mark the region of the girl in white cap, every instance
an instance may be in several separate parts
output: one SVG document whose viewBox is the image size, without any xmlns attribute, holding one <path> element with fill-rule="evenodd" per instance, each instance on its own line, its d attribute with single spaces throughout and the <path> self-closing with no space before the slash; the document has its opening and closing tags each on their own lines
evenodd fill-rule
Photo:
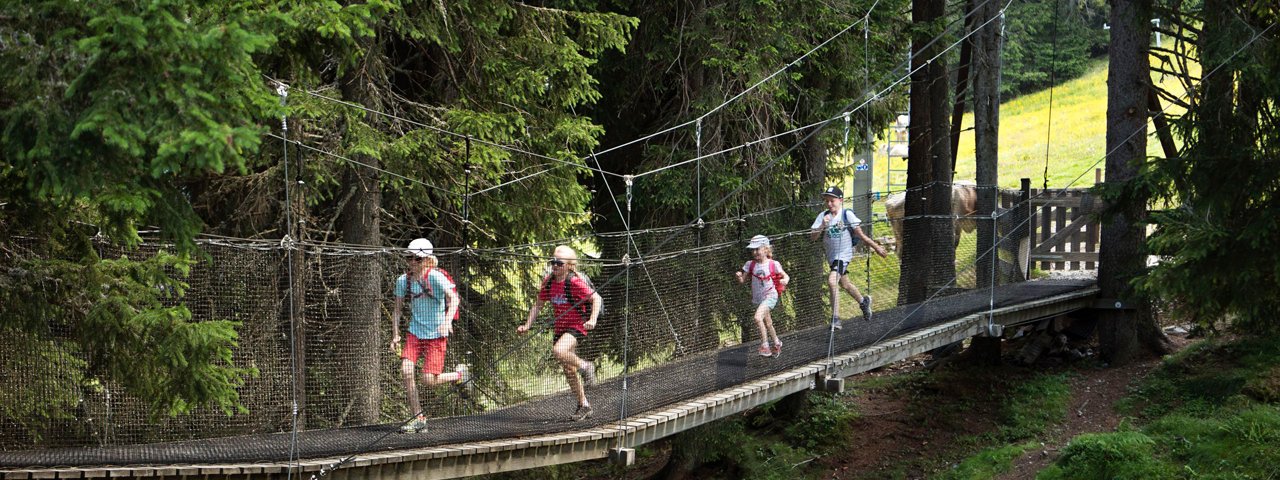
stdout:
<svg viewBox="0 0 1280 480">
<path fill-rule="evenodd" d="M 770 311 L 776 307 L 780 297 L 780 290 L 789 283 L 789 276 L 783 269 L 780 263 L 772 258 L 772 249 L 769 239 L 763 235 L 755 235 L 746 247 L 753 250 L 753 259 L 744 264 L 741 270 L 735 272 L 739 283 L 745 283 L 750 275 L 752 291 L 752 303 L 756 306 L 754 318 L 756 325 L 760 332 L 762 343 L 758 351 L 760 356 L 768 357 L 780 355 L 782 344 L 775 331 Z M 771 337 L 773 341 L 771 348 L 769 340 Z"/>
</svg>

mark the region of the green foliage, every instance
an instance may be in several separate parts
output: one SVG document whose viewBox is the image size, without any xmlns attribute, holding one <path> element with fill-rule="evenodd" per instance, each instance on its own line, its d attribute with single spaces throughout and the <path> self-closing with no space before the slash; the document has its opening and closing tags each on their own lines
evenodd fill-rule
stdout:
<svg viewBox="0 0 1280 480">
<path fill-rule="evenodd" d="M 1177 478 L 1177 471 L 1174 466 L 1156 458 L 1156 442 L 1140 432 L 1118 432 L 1101 434 L 1087 434 L 1075 437 L 1067 446 L 1059 460 L 1039 474 L 1036 478 L 1047 480 L 1085 478 L 1131 479 L 1137 480 Z"/>
<path fill-rule="evenodd" d="M 2 13 L 7 19 L 0 34 L 14 43 L 0 51 L 3 91 L 0 95 L 0 116 L 4 126 L 0 141 L 4 162 L 0 166 L 0 186 L 5 196 L 32 210 L 63 219 L 70 210 L 83 212 L 75 217 L 99 224 L 104 233 L 129 244 L 139 241 L 136 232 L 139 225 L 155 226 L 187 252 L 201 223 L 185 200 L 180 185 L 181 178 L 243 169 L 244 155 L 257 149 L 262 139 L 258 120 L 271 112 L 275 102 L 263 85 L 251 56 L 271 46 L 273 36 L 257 32 L 271 21 L 271 14 L 232 6 L 196 7 L 185 2 L 156 0 L 142 4 L 104 0 L 84 2 L 52 0 L 37 2 L 7 2 Z"/>
<path fill-rule="evenodd" d="M 1268 338 L 1249 338 L 1237 341 L 1210 340 L 1198 343 L 1169 358 L 1130 395 L 1121 402 L 1121 410 L 1148 418 L 1154 418 L 1175 413 L 1199 416 L 1209 415 L 1234 398 L 1244 397 L 1266 402 L 1274 385 L 1275 373 L 1280 366 L 1280 341 Z"/>
<path fill-rule="evenodd" d="M 1242 340 L 1201 342 L 1166 360 L 1157 371 L 1147 377 L 1122 405 L 1122 410 L 1133 411 L 1141 408 L 1141 418 L 1149 422 L 1141 430 L 1097 435 L 1084 435 L 1073 440 L 1058 462 L 1043 473 L 1042 478 L 1273 478 L 1280 473 L 1280 453 L 1274 447 L 1280 440 L 1280 407 L 1273 402 L 1261 403 L 1254 397 L 1242 394 L 1270 381 L 1280 361 L 1280 341 L 1273 338 L 1246 338 Z"/>
<path fill-rule="evenodd" d="M 1185 143 L 1178 158 L 1153 158 L 1144 165 L 1140 179 L 1125 190 L 1150 192 L 1157 203 L 1174 206 L 1150 216 L 1155 229 L 1146 246 L 1163 259 L 1146 276 L 1138 276 L 1136 287 L 1145 294 L 1173 300 L 1178 313 L 1208 326 L 1211 319 L 1231 318 L 1234 327 L 1263 335 L 1280 331 L 1280 296 L 1275 295 L 1280 283 L 1280 222 L 1280 169 L 1275 168 L 1276 151 L 1280 151 L 1280 108 L 1280 78 L 1273 74 L 1280 66 L 1280 56 L 1276 55 L 1274 31 L 1245 45 L 1263 27 L 1277 21 L 1276 11 L 1254 11 L 1242 2 L 1222 2 L 1219 7 L 1200 11 L 1204 24 L 1193 44 L 1181 45 L 1189 51 L 1199 52 L 1205 75 L 1182 71 L 1183 82 L 1196 88 L 1188 111 L 1173 120 L 1174 130 Z M 1125 192 L 1114 192 L 1121 199 Z"/>
<path fill-rule="evenodd" d="M 0 383 L 8 386 L 0 391 L 0 417 L 15 423 L 36 442 L 40 439 L 40 432 L 49 426 L 51 421 L 69 418 L 80 400 L 80 386 L 84 384 L 84 371 L 87 366 L 75 344 L 63 343 L 40 339 L 22 331 L 9 328 L 0 328 L 0 350 L 7 353 L 0 356 Z"/>
<path fill-rule="evenodd" d="M 819 189 L 820 176 L 842 163 L 837 152 L 844 137 L 843 122 L 836 122 L 798 148 L 787 151 L 813 130 L 782 133 L 839 115 L 845 108 L 863 103 L 865 90 L 880 90 L 902 73 L 892 71 L 906 56 L 907 43 L 902 41 L 904 1 L 880 2 L 870 16 L 870 38 L 864 46 L 860 21 L 875 1 L 725 2 L 702 6 L 668 2 L 631 2 L 623 8 L 642 22 L 627 56 L 607 59 L 600 65 L 604 98 L 596 110 L 613 143 L 617 143 L 702 117 L 700 146 L 697 125 L 690 125 L 600 159 L 610 171 L 641 172 L 694 159 L 699 151 L 707 157 L 636 180 L 636 197 L 653 200 L 634 206 L 639 226 L 664 226 L 694 221 L 700 214 L 709 221 L 801 200 Z M 851 117 L 855 143 L 866 124 L 883 125 L 904 102 L 903 91 L 895 91 Z M 834 39 L 776 76 L 769 77 L 825 40 Z M 606 228 L 620 229 L 620 218 L 603 218 L 597 222 Z M 764 231 L 788 231 L 804 227 L 776 224 Z M 609 197 L 597 200 L 597 207 L 612 207 Z M 740 93 L 741 97 L 721 108 L 722 103 Z"/>
<path fill-rule="evenodd" d="M 168 0 L 142 2 L 49 0 L 3 3 L 0 36 L 6 40 L 0 58 L 0 224 L 6 235 L 27 234 L 43 243 L 41 252 L 5 252 L 0 326 L 41 349 L 27 365 L 6 365 L 4 374 L 45 373 L 32 387 L 45 391 L 5 412 L 32 430 L 47 419 L 62 418 L 76 405 L 77 392 L 89 384 L 113 383 L 150 402 L 154 414 L 178 414 L 209 404 L 230 413 L 239 410 L 236 388 L 252 370 L 233 367 L 230 354 L 236 345 L 236 323 L 217 321 L 192 322 L 187 308 L 175 305 L 185 287 L 177 278 L 185 275 L 202 221 L 191 206 L 185 182 L 208 175 L 245 172 L 246 160 L 262 143 L 261 120 L 277 113 L 277 102 L 266 87 L 253 57 L 272 47 L 282 16 L 270 8 L 250 2 L 199 4 Z M 97 225 L 101 234 L 129 247 L 139 243 L 139 226 L 154 228 L 176 247 L 177 254 L 99 260 L 76 221 Z"/>
<path fill-rule="evenodd" d="M 851 425 L 858 417 L 858 413 L 839 397 L 828 393 L 811 393 L 806 395 L 805 406 L 785 427 L 784 434 L 788 444 L 816 452 L 832 451 L 838 449 L 847 439 L 852 432 Z"/>
<path fill-rule="evenodd" d="M 1105 54 L 1108 40 L 1106 31 L 1102 27 L 1108 15 L 1106 3 L 1098 0 L 1067 2 L 1060 0 L 1037 0 L 1025 2 L 1013 2 L 1008 9 L 1006 31 L 1008 39 L 1004 43 L 1001 92 L 1012 97 L 1050 87 L 1055 80 L 1059 84 L 1082 75 L 1087 70 L 1092 59 Z"/>
<path fill-rule="evenodd" d="M 1036 376 L 1017 385 L 1004 405 L 1002 414 L 1004 419 L 1000 429 L 1002 436 L 1008 440 L 1013 441 L 1036 437 L 1047 431 L 1049 427 L 1061 423 L 1066 417 L 1071 397 L 1070 384 L 1065 374 L 1053 374 Z"/>
<path fill-rule="evenodd" d="M 742 416 L 698 427 L 689 433 L 689 437 L 680 442 L 679 448 L 701 446 L 680 454 L 698 459 L 704 466 L 716 469 L 719 473 L 715 476 L 729 478 L 789 479 L 794 477 L 796 467 L 813 458 L 813 454 L 801 447 L 793 446 L 757 432 L 749 428 L 747 420 Z"/>
<path fill-rule="evenodd" d="M 967 458 L 957 465 L 954 469 L 943 472 L 936 477 L 942 480 L 978 480 L 994 478 L 999 474 L 1009 471 L 1013 460 L 1019 457 L 1028 451 L 1039 446 L 1038 442 L 1031 441 L 1020 444 L 1012 444 L 987 449 Z"/>
<path fill-rule="evenodd" d="M 163 252 L 141 260 L 122 258 L 78 263 L 59 260 L 33 260 L 10 270 L 1 282 L 9 286 L 0 296 L 7 308 L 0 312 L 0 325 L 27 333 L 31 346 L 42 345 L 41 353 L 30 358 L 47 360 L 36 365 L 29 359 L 4 370 L 8 376 L 20 372 L 38 372 L 57 367 L 58 371 L 31 386 L 48 390 L 36 406 L 20 407 L 37 418 L 60 418 L 77 405 L 69 399 L 89 381 L 118 383 L 131 393 L 149 402 L 153 413 L 181 414 L 203 405 L 217 406 L 228 414 L 245 410 L 239 406 L 236 388 L 257 371 L 233 366 L 231 355 L 237 344 L 236 322 L 222 321 L 193 322 L 187 307 L 166 305 L 181 296 L 186 284 L 173 278 L 172 270 L 183 274 L 189 267 L 188 260 Z"/>
</svg>

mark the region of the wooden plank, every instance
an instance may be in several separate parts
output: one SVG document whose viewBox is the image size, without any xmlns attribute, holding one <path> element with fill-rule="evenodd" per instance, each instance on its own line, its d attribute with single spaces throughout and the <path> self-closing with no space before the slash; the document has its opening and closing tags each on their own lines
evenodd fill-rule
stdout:
<svg viewBox="0 0 1280 480">
<path fill-rule="evenodd" d="M 1066 215 L 1067 209 L 1065 208 L 1055 208 L 1054 223 L 1054 233 L 1067 229 L 1068 224 Z M 1065 270 L 1066 266 L 1065 262 L 1055 262 L 1054 266 L 1056 270 Z M 1065 248 L 1058 248 L 1056 251 L 1065 253 Z"/>
<path fill-rule="evenodd" d="M 1032 249 L 1032 254 L 1038 254 L 1063 253 L 1071 251 L 1079 251 L 1066 248 L 1066 245 L 1070 243 L 1068 239 L 1073 237 L 1079 230 L 1088 224 L 1087 218 L 1080 218 L 1062 227 L 1051 236 L 1043 241 L 1036 247 Z"/>
<path fill-rule="evenodd" d="M 1093 219 L 1085 228 L 1087 236 L 1085 252 L 1097 254 L 1100 241 L 1100 223 L 1097 219 Z M 1086 268 L 1092 270 L 1097 269 L 1098 266 L 1097 262 L 1090 261 L 1086 263 Z"/>
<path fill-rule="evenodd" d="M 1035 210 L 1038 216 L 1039 224 L 1038 232 L 1035 238 L 1037 246 L 1045 241 L 1052 233 L 1052 208 L 1048 206 L 1042 206 Z M 1042 262 L 1040 266 L 1040 270 L 1051 270 L 1051 263 L 1046 262 Z"/>
<path fill-rule="evenodd" d="M 1072 219 L 1069 228 L 1074 227 L 1076 231 L 1071 235 L 1071 239 L 1069 251 L 1078 253 L 1083 251 L 1083 245 L 1085 238 L 1081 230 L 1087 223 L 1088 216 L 1083 212 L 1083 207 L 1077 207 L 1072 209 L 1070 213 Z M 1082 263 L 1078 261 L 1070 262 L 1070 270 L 1081 270 L 1083 267 Z"/>
<path fill-rule="evenodd" d="M 1049 262 L 1066 262 L 1070 261 L 1085 262 L 1098 262 L 1098 255 L 1096 252 L 1092 253 L 1080 252 L 1063 252 L 1061 253 L 1051 253 L 1031 255 L 1031 260 L 1034 262 L 1048 263 Z"/>
</svg>

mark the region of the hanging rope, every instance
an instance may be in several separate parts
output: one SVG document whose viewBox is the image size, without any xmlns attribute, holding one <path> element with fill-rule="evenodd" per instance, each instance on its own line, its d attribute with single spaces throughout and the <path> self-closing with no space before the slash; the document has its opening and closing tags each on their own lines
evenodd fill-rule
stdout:
<svg viewBox="0 0 1280 480">
<path fill-rule="evenodd" d="M 1050 75 L 1050 81 L 1048 115 L 1046 130 L 1045 153 L 1045 162 L 1043 174 L 1043 189 L 1048 190 L 1048 181 L 1049 157 L 1051 149 L 1050 144 L 1053 114 L 1054 97 L 1054 93 L 1056 85 L 1056 61 L 1058 50 L 1057 46 L 1058 36 L 1058 22 L 1054 20 L 1052 28 Z M 1055 0 L 1053 16 L 1055 17 L 1058 13 L 1060 0 Z"/>
<path fill-rule="evenodd" d="M 289 470 L 287 476 L 292 479 L 295 471 L 301 469 L 297 456 L 297 447 L 299 427 L 299 408 L 297 395 L 298 389 L 296 343 L 293 337 L 296 333 L 296 315 L 293 296 L 299 293 L 295 291 L 293 272 L 294 268 L 292 252 L 286 248 L 287 268 L 287 276 L 290 294 L 289 307 L 290 335 L 291 403 L 291 432 L 289 452 Z M 289 168 L 287 108 L 288 86 L 278 82 L 276 92 L 280 96 L 281 116 L 281 130 L 285 202 L 286 232 L 293 232 L 291 185 L 292 181 Z M 293 236 L 287 233 L 280 243 L 288 248 Z"/>
<path fill-rule="evenodd" d="M 630 264 L 626 261 L 625 270 L 624 302 L 625 308 L 624 316 L 623 357 L 622 390 L 619 422 L 623 421 L 627 416 L 627 403 L 629 395 L 629 377 L 630 373 L 629 354 L 630 326 L 629 322 L 631 314 L 630 302 L 631 270 Z M 631 219 L 633 193 L 633 176 L 623 176 L 626 188 L 626 222 L 629 227 Z M 628 250 L 636 249 L 633 236 L 627 235 Z"/>
</svg>

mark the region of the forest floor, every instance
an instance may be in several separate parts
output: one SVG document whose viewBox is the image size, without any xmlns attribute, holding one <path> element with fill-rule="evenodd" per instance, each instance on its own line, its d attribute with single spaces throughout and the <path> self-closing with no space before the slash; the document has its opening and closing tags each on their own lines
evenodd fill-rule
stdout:
<svg viewBox="0 0 1280 480">
<path fill-rule="evenodd" d="M 1115 406 L 1137 384 L 1160 363 L 1161 358 L 1152 356 L 1115 368 L 1108 368 L 1091 359 L 1053 365 L 1053 360 L 1039 369 L 998 366 L 984 372 L 967 365 L 946 375 L 945 381 L 930 381 L 917 388 L 892 388 L 876 389 L 850 398 L 861 415 L 853 427 L 854 434 L 847 447 L 819 460 L 825 473 L 815 477 L 836 479 L 875 478 L 930 478 L 955 466 L 956 462 L 973 453 L 974 439 L 993 433 L 1002 420 L 1006 389 L 1017 384 L 1017 380 L 1050 371 L 1065 372 L 1070 394 L 1067 416 L 1032 441 L 1039 444 L 1013 459 L 1011 470 L 995 477 L 1004 480 L 1030 479 L 1056 459 L 1059 452 L 1071 438 L 1085 433 L 1114 431 L 1124 418 Z M 919 356 L 849 380 L 855 383 L 877 377 L 911 374 L 923 370 L 927 356 Z M 1190 342 L 1183 335 L 1169 335 L 1179 350 Z"/>
<path fill-rule="evenodd" d="M 793 467 L 791 479 L 842 479 L 994 478 L 1004 480 L 1031 479 L 1053 462 L 1072 437 L 1087 433 L 1114 432 L 1127 417 L 1115 408 L 1161 361 L 1161 357 L 1149 356 L 1115 368 L 1103 364 L 1092 354 L 1070 360 L 1062 355 L 1046 355 L 1030 366 L 1015 365 L 1009 360 L 1020 344 L 1006 341 L 1004 361 L 994 366 L 968 358 L 966 353 L 957 354 L 929 368 L 930 356 L 920 355 L 847 379 L 848 391 L 836 397 L 857 413 L 845 442 Z M 601 461 L 511 473 L 496 478 L 517 479 L 531 478 L 634 479 L 743 478 L 754 476 L 722 461 L 707 463 L 688 471 L 674 473 L 666 469 L 671 454 L 669 442 L 657 442 L 646 447 L 633 467 L 619 468 Z M 1065 381 L 1065 414 L 1050 415 L 1041 426 L 1010 434 L 1010 404 L 1018 389 L 1038 382 L 1043 385 L 1047 378 Z M 1016 455 L 996 472 L 974 476 L 956 473 L 961 462 L 985 450 L 1013 444 Z M 1192 342 L 1180 329 L 1167 332 L 1176 349 L 1180 350 Z"/>
</svg>

